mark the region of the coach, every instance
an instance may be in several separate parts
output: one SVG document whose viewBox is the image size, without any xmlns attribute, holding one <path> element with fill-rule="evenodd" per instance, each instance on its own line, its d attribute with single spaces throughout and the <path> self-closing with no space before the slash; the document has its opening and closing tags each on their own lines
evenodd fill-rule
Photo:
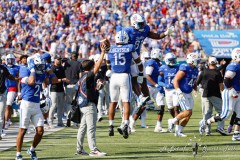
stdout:
<svg viewBox="0 0 240 160">
<path fill-rule="evenodd" d="M 209 67 L 204 69 L 199 76 L 198 80 L 197 81 L 197 85 L 202 84 L 203 90 L 202 98 L 202 102 L 205 107 L 204 112 L 204 119 L 206 120 L 212 117 L 213 106 L 220 115 L 222 111 L 222 103 L 221 92 L 224 88 L 223 83 L 223 78 L 220 71 L 217 69 L 217 65 L 218 61 L 217 61 L 216 57 L 210 56 L 208 59 L 208 63 Z M 222 135 L 226 135 L 225 131 L 224 130 L 224 121 L 220 121 L 222 122 L 218 122 L 218 126 L 217 131 L 218 132 Z M 210 136 L 211 134 L 211 127 L 212 126 L 208 125 L 205 130 L 206 132 L 206 136 Z M 200 133 L 203 134 L 204 130 L 199 129 Z"/>
<path fill-rule="evenodd" d="M 56 84 L 52 84 L 50 88 L 50 94 L 52 102 L 52 105 L 49 112 L 49 124 L 52 129 L 53 125 L 53 122 L 55 110 L 57 109 L 57 113 L 58 121 L 57 126 L 59 127 L 63 127 L 64 125 L 62 119 L 63 115 L 64 103 L 64 88 L 63 83 L 66 82 L 66 83 L 70 81 L 66 78 L 64 70 L 61 64 L 61 61 L 62 59 L 60 55 L 55 55 L 54 59 L 54 63 L 52 66 L 52 70 L 56 75 L 58 79 L 58 81 Z"/>
</svg>

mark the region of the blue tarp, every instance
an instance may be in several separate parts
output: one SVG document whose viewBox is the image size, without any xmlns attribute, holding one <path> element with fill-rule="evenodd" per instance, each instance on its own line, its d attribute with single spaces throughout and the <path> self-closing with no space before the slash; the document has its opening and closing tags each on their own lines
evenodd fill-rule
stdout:
<svg viewBox="0 0 240 160">
<path fill-rule="evenodd" d="M 235 48 L 239 47 L 240 49 L 240 30 L 225 30 L 213 31 L 199 30 L 195 30 L 194 33 L 195 36 L 200 43 L 203 49 L 207 55 L 212 55 L 217 57 L 218 58 L 231 58 L 231 51 Z"/>
</svg>

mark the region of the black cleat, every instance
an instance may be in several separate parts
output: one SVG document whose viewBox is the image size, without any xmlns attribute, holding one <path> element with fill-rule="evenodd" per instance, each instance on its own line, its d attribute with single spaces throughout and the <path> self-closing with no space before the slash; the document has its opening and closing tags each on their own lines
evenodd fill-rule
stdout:
<svg viewBox="0 0 240 160">
<path fill-rule="evenodd" d="M 114 126 L 110 125 L 112 126 L 109 126 L 109 136 L 114 136 Z"/>
<path fill-rule="evenodd" d="M 123 136 L 126 140 L 128 137 L 128 126 L 129 125 L 125 124 L 122 130 L 123 134 Z"/>
<path fill-rule="evenodd" d="M 123 135 L 123 132 L 121 127 L 118 127 L 117 130 L 119 133 L 119 134 Z"/>
</svg>

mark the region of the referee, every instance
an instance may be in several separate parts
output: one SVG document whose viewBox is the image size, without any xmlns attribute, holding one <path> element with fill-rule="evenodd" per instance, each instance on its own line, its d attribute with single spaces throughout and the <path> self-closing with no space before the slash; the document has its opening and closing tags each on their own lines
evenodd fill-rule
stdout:
<svg viewBox="0 0 240 160">
<path fill-rule="evenodd" d="M 202 84 L 203 91 L 202 98 L 203 105 L 205 106 L 204 113 L 204 120 L 211 118 L 213 110 L 213 106 L 216 110 L 220 115 L 222 111 L 222 103 L 221 92 L 224 88 L 223 83 L 223 78 L 220 71 L 218 70 L 217 66 L 218 62 L 216 58 L 217 57 L 211 56 L 208 59 L 208 65 L 209 67 L 204 69 L 199 76 L 198 80 L 197 81 L 197 85 Z M 227 135 L 225 131 L 224 130 L 224 121 L 220 121 L 219 123 L 218 121 L 218 127 L 216 131 L 220 133 L 222 135 Z M 209 125 L 205 128 L 206 136 L 210 136 L 211 134 L 211 126 Z M 200 126 L 199 132 L 200 130 L 200 134 L 204 133 Z"/>
</svg>

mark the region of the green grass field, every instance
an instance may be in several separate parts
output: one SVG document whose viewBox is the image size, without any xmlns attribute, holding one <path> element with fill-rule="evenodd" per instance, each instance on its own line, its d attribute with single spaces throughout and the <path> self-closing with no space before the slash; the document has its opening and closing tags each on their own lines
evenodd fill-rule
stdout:
<svg viewBox="0 0 240 160">
<path fill-rule="evenodd" d="M 216 124 L 212 125 L 212 136 L 208 137 L 199 135 L 198 131 L 199 123 L 201 116 L 201 106 L 199 96 L 195 101 L 195 106 L 192 117 L 188 125 L 184 130 L 188 137 L 184 138 L 178 137 L 174 137 L 173 133 L 155 133 L 153 132 L 156 121 L 156 113 L 150 110 L 147 114 L 147 121 L 148 129 L 144 129 L 137 127 L 137 132 L 131 134 L 128 139 L 124 139 L 116 130 L 115 126 L 115 137 L 108 137 L 108 122 L 106 117 L 102 122 L 97 124 L 97 145 L 100 150 L 107 153 L 106 157 L 99 158 L 87 156 L 77 156 L 73 154 L 76 152 L 76 138 L 77 130 L 72 128 L 67 128 L 63 130 L 44 137 L 37 149 L 38 158 L 42 160 L 63 159 L 143 159 L 141 160 L 149 159 L 210 159 L 208 160 L 217 159 L 240 159 L 240 147 L 239 142 L 235 142 L 231 141 L 231 136 L 220 136 L 220 134 L 215 132 Z M 0 159 L 15 159 L 15 147 L 14 147 L 6 151 L 0 153 Z M 198 155 L 194 158 L 192 152 L 192 143 L 195 141 L 199 142 Z M 24 159 L 29 159 L 29 156 L 25 152 L 30 145 L 29 143 L 23 145 L 23 150 L 22 154 Z M 167 120 L 171 116 L 167 111 L 164 116 L 163 124 L 164 128 L 167 128 Z M 115 125 L 120 124 L 120 117 L 119 111 L 116 116 L 116 120 Z M 89 152 L 89 149 L 87 143 L 87 139 L 85 139 L 85 145 L 84 149 Z M 225 125 L 227 129 L 228 120 Z M 196 138 L 193 138 L 195 134 Z M 140 122 L 138 121 L 138 126 Z"/>
</svg>

